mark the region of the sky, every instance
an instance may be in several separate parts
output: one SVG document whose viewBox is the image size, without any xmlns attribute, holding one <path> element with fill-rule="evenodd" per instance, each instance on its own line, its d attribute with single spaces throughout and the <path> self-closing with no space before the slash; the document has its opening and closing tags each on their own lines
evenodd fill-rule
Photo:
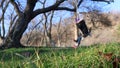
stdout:
<svg viewBox="0 0 120 68">
<path fill-rule="evenodd" d="M 89 10 L 82 6 L 85 5 L 94 8 L 98 7 L 98 9 L 100 9 L 102 12 L 113 12 L 113 11 L 117 11 L 120 12 L 120 0 L 114 0 L 114 2 L 112 2 L 109 4 L 104 2 L 93 2 L 91 1 L 91 4 L 89 0 L 87 0 L 81 4 L 81 6 L 78 8 L 78 12 L 87 12 Z M 60 12 L 57 12 L 58 15 L 57 15 L 58 19 L 59 19 L 60 16 L 64 18 L 67 18 L 71 16 L 71 12 L 68 11 L 60 11 Z M 56 20 L 56 17 L 55 20 Z M 100 7 L 100 8 L 99 7 Z"/>
<path fill-rule="evenodd" d="M 89 10 L 87 9 L 82 5 L 90 6 L 89 7 L 93 8 L 97 7 L 103 12 L 107 12 L 108 14 L 108 12 L 119 11 L 120 13 L 120 0 L 115 0 L 115 1 L 110 3 L 110 4 L 103 2 L 94 2 L 88 3 L 91 1 L 86 0 L 86 1 L 82 3 L 80 7 L 78 8 L 78 12 L 87 12 Z M 62 17 L 67 18 L 71 16 L 71 12 L 67 11 L 63 11 L 65 12 L 60 12 L 60 14 L 62 14 L 57 16 L 62 16 Z M 59 12 L 57 13 L 59 14 Z M 100 7 L 101 8 L 99 8 L 99 7 Z M 65 16 L 63 16 L 63 15 L 64 15 Z"/>
<path fill-rule="evenodd" d="M 86 1 L 82 3 L 80 8 L 81 10 L 79 11 L 87 11 L 85 7 L 84 9 L 84 6 L 88 7 L 89 6 L 91 8 L 97 8 L 103 12 L 117 11 L 120 11 L 120 0 L 114 0 L 114 2 L 110 2 L 110 4 L 106 3 L 108 2 L 104 2 L 92 1 L 90 2 L 87 0 Z"/>
<path fill-rule="evenodd" d="M 91 2 L 89 0 L 84 0 L 85 2 L 83 2 L 78 10 L 78 12 L 84 12 L 84 11 L 86 12 L 88 10 L 82 6 L 83 5 L 89 6 L 94 8 L 94 7 L 100 7 L 100 8 L 103 12 L 110 12 L 110 11 L 120 11 L 120 0 L 114 0 L 114 2 L 111 2 L 110 4 L 104 2 L 92 2 L 92 1 Z M 60 12 L 56 12 L 57 16 L 56 17 L 62 17 L 65 18 L 71 16 L 71 12 L 68 12 L 68 11 L 60 11 Z M 24 5 L 26 5 L 26 0 L 18 0 L 21 3 L 21 5 L 23 5 L 21 9 L 23 10 L 25 8 Z M 8 8 L 7 13 L 5 15 L 8 16 L 10 14 L 10 11 L 13 11 L 14 9 L 13 9 L 13 6 L 9 5 L 10 7 Z M 48 6 L 53 4 L 55 0 L 47 0 L 46 6 Z M 36 6 L 34 10 L 36 9 L 41 8 L 40 3 L 39 2 L 36 4 Z M 1 13 L 1 11 L 0 12 Z M 17 0 L 16 0 L 17 1 Z M 64 15 L 64 16 L 63 16 Z"/>
<path fill-rule="evenodd" d="M 115 0 L 114 2 L 105 6 L 104 9 L 107 9 L 110 11 L 120 11 L 120 0 Z M 108 9 L 108 8 L 109 8 L 110 9 Z M 106 11 L 107 11 L 108 10 L 106 10 Z"/>
</svg>

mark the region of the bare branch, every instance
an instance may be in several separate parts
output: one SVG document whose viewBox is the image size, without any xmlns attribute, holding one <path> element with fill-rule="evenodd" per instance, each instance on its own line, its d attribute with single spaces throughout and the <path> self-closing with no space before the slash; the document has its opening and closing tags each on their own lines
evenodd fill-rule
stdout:
<svg viewBox="0 0 120 68">
<path fill-rule="evenodd" d="M 4 2 L 6 1 L 4 0 L 2 0 L 0 4 L 0 7 L 2 7 Z"/>
<path fill-rule="evenodd" d="M 32 29 L 32 31 L 43 21 L 43 17 Z"/>
<path fill-rule="evenodd" d="M 13 6 L 14 6 L 15 10 L 18 15 L 18 16 L 22 13 L 19 8 L 16 2 L 15 2 L 11 0 L 10 1 Z"/>
<path fill-rule="evenodd" d="M 65 1 L 66 0 L 60 0 L 58 1 L 54 4 L 51 6 L 44 8 L 35 10 L 33 13 L 33 18 L 39 14 L 51 11 L 52 10 L 63 10 L 74 11 L 74 9 L 72 9 L 65 7 L 58 7 L 59 5 Z"/>
<path fill-rule="evenodd" d="M 2 36 L 0 33 L 0 36 L 3 40 L 5 36 L 5 27 L 4 16 L 9 3 L 9 2 L 10 1 L 6 2 L 5 6 L 3 6 L 4 1 L 2 1 L 2 6 L 1 4 L 2 10 L 2 15 L 0 19 L 1 23 L 2 31 Z M 1 33 L 1 28 L 0 31 Z"/>
<path fill-rule="evenodd" d="M 114 2 L 114 0 L 91 0 L 93 1 L 104 2 L 108 2 L 106 3 L 110 4 L 110 2 Z"/>
<path fill-rule="evenodd" d="M 47 18 L 48 20 L 46 13 L 43 14 L 45 19 L 44 29 L 48 34 L 47 29 L 47 24 L 46 26 L 47 22 Z"/>
<path fill-rule="evenodd" d="M 49 31 L 51 34 L 52 26 L 52 22 L 53 24 L 52 20 L 54 15 L 54 11 L 51 12 L 50 23 Z"/>
<path fill-rule="evenodd" d="M 17 15 L 13 16 L 13 12 L 11 15 L 11 19 L 9 28 L 8 32 L 10 32 L 11 28 L 12 28 L 17 17 Z"/>
<path fill-rule="evenodd" d="M 2 15 L 0 19 L 0 21 L 4 19 L 4 15 L 8 6 L 9 2 L 9 0 L 5 5 L 5 6 L 4 8 L 2 4 L 1 8 L 2 6 Z"/>
<path fill-rule="evenodd" d="M 60 30 L 62 19 L 62 17 L 60 17 L 60 20 L 59 20 L 57 29 L 58 33 L 57 31 L 58 35 L 59 35 L 61 31 Z"/>
<path fill-rule="evenodd" d="M 79 9 L 79 7 L 83 1 L 84 0 L 80 0 L 77 6 Z"/>
<path fill-rule="evenodd" d="M 59 7 L 54 10 L 63 10 L 72 11 L 76 11 L 76 9 L 74 7 L 73 9 L 66 7 Z"/>
<path fill-rule="evenodd" d="M 37 1 L 38 0 L 27 0 L 27 4 L 25 9 L 25 13 L 29 13 L 29 15 L 32 11 L 33 13 L 33 10 Z"/>
<path fill-rule="evenodd" d="M 45 1 L 43 2 L 39 0 L 38 1 L 39 3 L 44 4 L 44 2 L 47 0 L 43 0 Z"/>
</svg>

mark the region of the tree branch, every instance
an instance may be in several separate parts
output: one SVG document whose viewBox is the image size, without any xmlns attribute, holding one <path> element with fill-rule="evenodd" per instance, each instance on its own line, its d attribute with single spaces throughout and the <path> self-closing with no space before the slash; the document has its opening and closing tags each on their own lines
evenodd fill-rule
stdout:
<svg viewBox="0 0 120 68">
<path fill-rule="evenodd" d="M 16 2 L 15 2 L 11 0 L 10 1 L 13 6 L 14 6 L 15 10 L 18 15 L 18 16 L 22 13 L 19 8 Z"/>
<path fill-rule="evenodd" d="M 4 0 L 2 0 L 0 4 L 0 7 L 2 7 L 4 2 L 6 1 Z"/>
<path fill-rule="evenodd" d="M 73 9 L 66 7 L 59 7 L 54 10 L 63 10 L 72 11 L 76 11 L 76 9 L 74 7 Z"/>
<path fill-rule="evenodd" d="M 59 10 L 57 9 L 59 5 L 65 1 L 66 0 L 60 0 L 58 1 L 54 4 L 48 7 L 40 9 L 35 10 L 33 13 L 33 18 L 38 15 L 42 13 L 48 12 L 52 10 L 56 10 L 54 9 Z"/>
<path fill-rule="evenodd" d="M 114 0 L 90 0 L 92 1 L 96 1 L 103 2 L 108 2 L 106 3 L 110 4 L 110 2 L 114 2 Z"/>
<path fill-rule="evenodd" d="M 2 35 L 0 34 L 1 39 L 4 39 L 5 38 L 5 33 L 6 31 L 5 31 L 5 22 L 4 19 L 6 18 L 4 16 L 5 16 L 6 9 L 8 8 L 8 5 L 9 5 L 9 1 L 8 2 L 6 1 L 6 3 L 4 2 L 4 0 L 2 1 L 2 3 L 1 3 L 2 5 L 1 5 L 1 9 L 2 9 L 2 16 L 1 15 L 0 22 L 1 22 L 1 27 L 0 28 L 2 27 Z M 1 29 L 0 29 L 0 32 L 1 32 Z M 5 4 L 4 3 L 5 3 Z M 4 5 L 3 4 L 4 4 Z"/>
<path fill-rule="evenodd" d="M 27 4 L 25 9 L 25 13 L 29 13 L 29 15 L 32 11 L 33 13 L 33 10 L 37 1 L 38 0 L 27 0 Z"/>
<path fill-rule="evenodd" d="M 84 0 L 80 0 L 77 6 L 79 9 L 79 7 L 83 1 Z"/>
</svg>

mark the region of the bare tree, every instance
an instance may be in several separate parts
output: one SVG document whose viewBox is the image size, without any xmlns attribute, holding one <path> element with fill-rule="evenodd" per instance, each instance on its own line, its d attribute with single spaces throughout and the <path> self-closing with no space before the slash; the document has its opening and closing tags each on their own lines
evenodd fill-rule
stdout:
<svg viewBox="0 0 120 68">
<path fill-rule="evenodd" d="M 52 5 L 47 7 L 34 10 L 35 6 L 37 2 L 37 0 L 27 0 L 27 3 L 25 8 L 23 12 L 21 9 L 20 11 L 19 6 L 16 2 L 17 1 L 11 0 L 10 1 L 10 3 L 13 5 L 18 16 L 18 18 L 16 22 L 15 21 L 16 25 L 13 26 L 13 27 L 7 35 L 3 43 L 2 48 L 18 47 L 23 47 L 23 46 L 20 42 L 20 40 L 23 34 L 27 28 L 28 25 L 33 18 L 40 14 L 51 11 L 52 10 L 64 10 L 71 11 L 75 11 L 75 8 L 64 7 L 60 7 L 60 4 L 64 2 L 66 0 L 58 0 Z"/>
<path fill-rule="evenodd" d="M 70 4 L 74 6 L 74 8 L 76 8 L 75 12 L 74 13 L 74 18 L 75 20 L 78 16 L 77 8 L 79 7 L 84 0 L 71 0 L 73 1 L 70 0 Z M 78 35 L 78 29 L 76 24 L 74 22 L 74 39 L 77 39 Z"/>
<path fill-rule="evenodd" d="M 4 39 L 5 37 L 5 25 L 4 18 L 6 10 L 9 4 L 9 1 L 6 1 L 2 0 L 1 4 L 0 5 L 0 6 L 2 10 L 2 15 L 0 19 L 2 26 L 2 31 L 3 31 L 1 35 L 1 26 L 0 29 L 0 35 L 1 39 Z M 2 5 L 5 3 L 5 6 Z"/>
<path fill-rule="evenodd" d="M 44 8 L 40 8 L 36 9 L 35 8 L 36 3 L 39 1 L 42 3 L 44 3 L 40 0 L 27 0 L 26 4 L 24 9 L 21 9 L 21 5 L 19 1 L 15 0 L 9 0 L 12 5 L 15 9 L 16 13 L 18 17 L 16 21 L 11 29 L 7 34 L 7 35 L 4 40 L 2 46 L 0 47 L 4 49 L 5 48 L 17 47 L 16 48 L 20 47 L 24 47 L 21 43 L 20 41 L 23 35 L 23 34 L 27 28 L 29 23 L 30 23 L 32 19 L 33 19 L 40 14 L 46 13 L 55 10 L 53 11 L 58 10 L 64 10 L 72 12 L 75 12 L 76 11 L 76 7 L 69 7 L 61 6 L 61 4 L 69 0 L 55 0 L 57 1 L 53 4 Z M 78 3 L 77 7 L 81 4 L 83 0 L 79 0 L 77 1 Z"/>
<path fill-rule="evenodd" d="M 53 42 L 52 37 L 52 32 L 51 34 L 52 28 L 52 24 L 53 22 L 52 21 L 54 13 L 54 11 L 51 11 L 51 13 L 47 15 L 48 14 L 44 13 L 45 21 L 44 25 L 44 29 L 46 33 L 47 39 L 45 40 L 49 41 L 45 43 L 49 43 L 46 45 L 50 46 L 48 45 L 52 45 Z M 48 19 L 49 15 L 51 15 L 49 21 Z"/>
<path fill-rule="evenodd" d="M 62 18 L 60 18 L 57 29 L 57 37 L 58 37 L 57 41 L 57 45 L 60 46 L 61 44 L 61 32 L 60 34 L 61 30 L 60 28 L 61 26 Z"/>
<path fill-rule="evenodd" d="M 28 30 L 23 37 L 23 41 L 25 41 L 23 43 L 27 45 L 38 45 L 36 46 L 40 45 L 36 43 L 40 42 L 40 37 L 41 33 L 39 32 L 43 32 L 38 30 L 39 28 L 40 30 L 39 26 L 43 20 L 43 17 L 41 17 L 41 18 L 38 23 L 37 23 L 36 19 L 32 20 L 30 25 L 28 26 Z M 38 34 L 39 34 L 39 35 L 38 36 Z"/>
<path fill-rule="evenodd" d="M 111 26 L 111 23 L 107 16 L 103 15 L 103 13 L 101 13 L 102 9 L 102 7 L 105 7 L 107 5 L 104 5 L 100 6 L 102 5 L 97 5 L 97 3 L 95 4 L 93 4 L 94 2 L 89 5 L 91 6 L 85 5 L 81 6 L 86 9 L 88 12 L 80 12 L 81 15 L 82 13 L 85 17 L 85 19 L 89 19 L 90 23 L 92 23 L 93 27 L 97 28 L 97 27 L 101 25 L 101 24 L 107 26 Z M 103 22 L 103 20 L 104 20 L 104 21 Z"/>
<path fill-rule="evenodd" d="M 55 24 L 54 25 L 53 30 L 54 28 L 53 32 L 52 30 L 53 38 L 57 44 L 58 48 L 60 45 L 60 47 L 64 46 L 62 47 L 66 46 L 70 46 L 72 42 L 71 43 L 71 39 L 75 38 L 74 37 L 74 29 L 72 20 L 74 20 L 72 18 L 68 18 L 64 19 L 61 17 L 60 16 L 59 22 Z"/>
</svg>

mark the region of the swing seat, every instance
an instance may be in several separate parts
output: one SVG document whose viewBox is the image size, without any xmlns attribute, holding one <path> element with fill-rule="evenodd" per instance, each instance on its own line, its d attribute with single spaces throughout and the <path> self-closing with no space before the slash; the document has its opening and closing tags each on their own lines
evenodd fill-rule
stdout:
<svg viewBox="0 0 120 68">
<path fill-rule="evenodd" d="M 86 36 L 90 35 L 91 31 L 91 27 L 89 30 L 84 20 L 81 20 L 80 22 L 76 24 L 78 28 L 82 31 L 83 35 L 83 37 L 88 37 Z"/>
</svg>

